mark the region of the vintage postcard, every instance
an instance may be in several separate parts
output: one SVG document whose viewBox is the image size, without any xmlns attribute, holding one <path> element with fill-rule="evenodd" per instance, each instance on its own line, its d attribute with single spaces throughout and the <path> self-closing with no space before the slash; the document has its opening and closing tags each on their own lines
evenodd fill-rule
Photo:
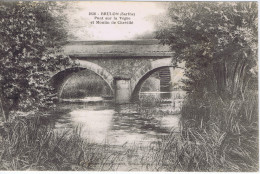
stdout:
<svg viewBox="0 0 260 174">
<path fill-rule="evenodd" d="M 157 2 L 109 1 L 0 1 L 0 171 L 83 171 L 180 172 L 259 172 L 258 72 L 258 2 L 187 2 L 161 1 Z"/>
</svg>

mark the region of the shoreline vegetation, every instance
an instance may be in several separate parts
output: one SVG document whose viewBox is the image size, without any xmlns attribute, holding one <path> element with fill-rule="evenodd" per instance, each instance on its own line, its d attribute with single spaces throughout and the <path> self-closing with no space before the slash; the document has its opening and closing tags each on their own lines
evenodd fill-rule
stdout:
<svg viewBox="0 0 260 174">
<path fill-rule="evenodd" d="M 115 147 L 106 143 L 102 144 L 89 143 L 88 140 L 80 138 L 80 128 L 76 128 L 71 132 L 56 132 L 44 122 L 45 118 L 38 115 L 30 117 L 18 117 L 10 122 L 5 124 L 1 131 L 0 160 L 0 170 L 42 170 L 63 171 L 67 170 L 72 171 L 147 171 L 212 171 L 218 172 L 237 171 L 258 171 L 258 133 L 257 108 L 257 96 L 252 94 L 246 100 L 231 102 L 231 106 L 225 106 L 220 110 L 217 101 L 215 109 L 223 114 L 226 119 L 222 120 L 217 118 L 204 125 L 202 124 L 198 125 L 195 120 L 185 118 L 185 115 L 194 114 L 195 110 L 189 105 L 184 105 L 182 110 L 181 131 L 180 133 L 173 132 L 168 135 L 161 137 L 161 141 L 155 141 L 144 147 L 136 145 L 124 145 Z M 141 107 L 143 111 L 142 115 L 146 117 L 145 111 L 148 115 L 152 113 Z M 241 119 L 241 112 L 245 113 L 243 121 Z M 198 109 L 199 115 L 206 112 Z M 161 111 L 155 114 L 162 114 Z M 61 111 L 55 114 L 61 114 Z M 151 115 L 152 118 L 157 115 Z"/>
</svg>

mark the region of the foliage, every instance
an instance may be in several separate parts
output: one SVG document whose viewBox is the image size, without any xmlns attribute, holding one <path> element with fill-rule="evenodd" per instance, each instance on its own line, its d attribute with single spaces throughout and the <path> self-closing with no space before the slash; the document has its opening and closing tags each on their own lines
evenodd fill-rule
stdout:
<svg viewBox="0 0 260 174">
<path fill-rule="evenodd" d="M 61 97 L 64 98 L 80 98 L 96 96 L 102 96 L 100 97 L 107 96 L 111 96 L 111 90 L 110 88 L 104 80 L 99 76 L 92 72 L 87 70 L 84 70 L 79 72 L 72 75 L 68 80 L 62 91 Z"/>
<path fill-rule="evenodd" d="M 221 102 L 221 106 L 230 105 L 230 102 L 237 100 L 245 100 L 245 96 L 248 91 L 257 91 L 257 7 L 256 3 L 250 2 L 225 2 L 221 3 L 217 2 L 178 2 L 169 7 L 170 23 L 157 32 L 157 38 L 161 39 L 162 43 L 170 45 L 171 49 L 175 51 L 176 62 L 185 62 L 185 75 L 189 78 L 185 80 L 185 89 L 189 94 L 185 109 L 189 107 L 194 107 L 193 111 L 198 110 L 202 110 L 197 115 L 201 119 L 196 119 L 199 123 L 203 118 L 205 122 L 210 119 L 211 108 L 217 100 Z M 188 114 L 183 114 L 183 117 L 187 117 Z"/>
<path fill-rule="evenodd" d="M 171 49 L 175 52 L 176 62 L 185 62 L 185 74 L 188 78 L 184 81 L 185 85 L 184 87 L 188 94 L 181 113 L 183 129 L 182 140 L 175 140 L 171 142 L 172 146 L 168 145 L 166 152 L 173 150 L 165 160 L 169 160 L 172 166 L 179 167 L 185 171 L 256 171 L 258 167 L 258 118 L 257 59 L 257 3 L 253 2 L 180 2 L 172 4 L 169 8 L 169 20 L 167 25 L 157 32 L 157 37 L 162 43 L 170 45 Z"/>
<path fill-rule="evenodd" d="M 81 138 L 79 129 L 73 129 L 75 130 L 60 133 L 56 132 L 51 128 L 45 125 L 43 118 L 34 116 L 31 118 L 17 118 L 17 120 L 13 120 L 4 126 L 4 131 L 1 131 L 2 135 L 0 135 L 1 142 L 0 147 L 0 170 L 52 170 L 56 171 L 61 170 L 104 170 L 108 170 L 107 168 L 113 169 L 114 164 L 109 158 L 113 155 L 108 146 L 106 145 L 98 145 L 89 143 Z M 109 165 L 104 166 L 107 161 Z"/>
<path fill-rule="evenodd" d="M 174 134 L 167 136 L 162 142 L 158 143 L 153 153 L 153 167 L 160 171 L 164 170 L 169 171 L 187 171 L 222 172 L 254 172 L 258 171 L 259 164 L 258 163 L 258 153 L 257 149 L 258 145 L 257 140 L 257 133 L 249 134 L 251 127 L 246 127 L 249 131 L 245 134 L 241 136 L 233 136 L 226 132 L 221 131 L 219 127 L 215 124 L 211 124 L 211 130 L 209 131 L 205 129 L 197 129 L 191 126 L 188 130 L 187 135 L 182 135 L 180 139 Z"/>
<path fill-rule="evenodd" d="M 181 134 L 174 132 L 171 134 L 164 137 L 162 141 L 158 141 L 153 151 L 151 159 L 153 167 L 157 170 L 176 171 L 186 171 L 233 172 L 255 172 L 259 170 L 259 164 L 258 149 L 259 145 L 258 136 L 258 96 L 254 93 L 250 93 L 245 96 L 245 100 L 237 100 L 232 102 L 228 105 L 223 106 L 223 102 L 219 101 L 211 104 L 216 106 L 215 107 L 211 106 L 212 113 L 208 113 L 204 110 L 195 107 L 185 106 L 182 114 L 187 115 L 188 113 L 190 119 L 184 118 L 181 125 Z M 198 115 L 202 117 L 207 114 L 211 114 L 211 119 L 207 121 L 207 124 L 203 124 L 203 119 L 198 118 Z M 201 120 L 201 122 L 195 121 L 197 120 Z"/>
<path fill-rule="evenodd" d="M 49 106 L 55 97 L 53 89 L 47 84 L 52 72 L 56 71 L 66 66 L 71 66 L 72 62 L 69 58 L 63 55 L 60 50 L 60 46 L 66 42 L 66 31 L 64 27 L 65 19 L 62 15 L 62 8 L 65 6 L 61 3 L 53 2 L 0 2 L 0 60 L 1 92 L 4 108 L 7 113 L 10 110 L 25 110 L 37 109 Z"/>
<path fill-rule="evenodd" d="M 207 93 L 214 93 L 220 97 L 223 101 L 233 99 L 237 97 L 241 97 L 242 93 L 249 87 L 248 84 L 256 81 L 257 77 L 257 4 L 253 2 L 198 2 L 177 2 L 170 5 L 169 10 L 169 23 L 157 32 L 157 37 L 164 44 L 170 45 L 171 49 L 175 51 L 176 62 L 186 62 L 185 75 L 189 78 L 186 81 L 186 90 L 202 100 L 207 100 Z"/>
</svg>

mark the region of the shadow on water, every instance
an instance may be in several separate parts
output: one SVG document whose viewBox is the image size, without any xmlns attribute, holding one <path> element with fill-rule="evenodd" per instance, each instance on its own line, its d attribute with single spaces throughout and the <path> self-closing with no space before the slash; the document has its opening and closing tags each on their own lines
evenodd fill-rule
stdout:
<svg viewBox="0 0 260 174">
<path fill-rule="evenodd" d="M 58 109 L 60 111 L 64 111 L 61 115 L 52 117 L 49 125 L 53 127 L 56 131 L 68 131 L 80 126 L 81 131 L 81 136 L 85 139 L 94 143 L 103 143 L 105 142 L 114 145 L 121 145 L 127 143 L 136 143 L 141 145 L 158 140 L 159 135 L 166 135 L 170 133 L 173 128 L 178 129 L 179 115 L 159 115 L 150 117 L 139 112 L 140 110 L 139 105 L 135 104 L 117 105 L 110 101 L 92 101 L 68 100 L 59 104 Z"/>
</svg>

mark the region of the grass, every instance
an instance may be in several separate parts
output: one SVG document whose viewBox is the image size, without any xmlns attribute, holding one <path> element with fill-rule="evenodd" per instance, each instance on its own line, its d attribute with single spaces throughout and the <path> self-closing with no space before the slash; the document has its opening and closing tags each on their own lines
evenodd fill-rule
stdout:
<svg viewBox="0 0 260 174">
<path fill-rule="evenodd" d="M 216 100 L 207 107 L 201 108 L 195 106 L 190 103 L 183 106 L 182 113 L 182 133 L 178 139 L 174 134 L 168 136 L 162 141 L 161 146 L 157 147 L 158 151 L 156 157 L 158 167 L 164 168 L 168 171 L 210 171 L 225 172 L 229 171 L 236 172 L 254 172 L 259 170 L 258 127 L 258 101 L 256 93 L 248 93 L 246 97 L 239 100 L 232 100 L 225 103 L 221 101 Z"/>
<path fill-rule="evenodd" d="M 39 117 L 33 118 L 20 118 L 5 125 L 5 129 L 2 133 L 1 137 L 0 156 L 0 170 L 32 170 L 43 171 L 47 170 L 56 171 L 106 171 L 129 170 L 146 170 L 148 156 L 146 153 L 148 149 L 134 145 L 127 146 L 123 145 L 115 148 L 115 147 L 108 144 L 104 144 L 100 145 L 88 142 L 87 140 L 83 140 L 80 136 L 80 129 L 76 129 L 72 132 L 66 132 L 59 134 L 55 132 L 47 126 L 43 126 Z"/>
<path fill-rule="evenodd" d="M 66 132 L 59 134 L 55 132 L 50 128 L 41 124 L 39 117 L 38 117 L 28 119 L 24 118 L 13 121 L 5 125 L 5 129 L 2 133 L 0 152 L 0 170 L 52 170 L 56 171 L 65 170 L 113 170 L 114 165 L 111 161 L 110 157 L 114 152 L 110 150 L 108 145 L 101 145 L 93 144 L 83 140 L 79 135 L 79 129 L 77 129 L 72 132 Z"/>
<path fill-rule="evenodd" d="M 159 170 L 165 169 L 167 171 L 192 171 L 229 172 L 246 172 L 258 171 L 258 165 L 257 148 L 255 144 L 257 144 L 256 140 L 250 142 L 250 138 L 245 138 L 242 140 L 244 145 L 247 144 L 247 147 L 241 145 L 235 144 L 237 140 L 230 136 L 225 132 L 219 131 L 217 127 L 212 128 L 211 132 L 207 131 L 200 131 L 192 129 L 188 129 L 189 137 L 182 136 L 179 138 L 175 135 L 171 135 L 163 140 L 161 144 L 157 147 L 155 167 Z M 255 143 L 251 148 L 250 144 Z"/>
<path fill-rule="evenodd" d="M 1 135 L 0 154 L 0 170 L 74 170 L 83 171 L 87 170 L 96 171 L 186 171 L 235 172 L 254 172 L 259 170 L 258 127 L 258 101 L 257 96 L 253 93 L 240 100 L 235 100 L 225 103 L 221 101 L 216 101 L 207 107 L 200 108 L 190 104 L 182 106 L 182 119 L 181 133 L 172 132 L 168 135 L 159 137 L 158 141 L 151 142 L 149 146 L 142 146 L 134 144 L 130 145 L 114 146 L 107 144 L 100 145 L 88 142 L 80 137 L 80 129 L 78 128 L 71 132 L 66 132 L 59 134 L 49 127 L 44 125 L 39 117 L 27 118 L 18 118 L 5 125 Z M 149 112 L 148 115 L 155 113 Z"/>
<path fill-rule="evenodd" d="M 0 142 L 0 170 L 23 170 L 44 171 L 48 170 L 53 171 L 119 171 L 117 170 L 125 171 L 148 170 L 152 171 L 150 157 L 152 153 L 152 148 L 139 146 L 134 144 L 132 145 L 125 144 L 121 146 L 113 146 L 105 143 L 101 144 L 90 143 L 85 139 L 83 140 L 80 136 L 80 128 L 75 128 L 72 132 L 68 132 L 57 133 L 51 128 L 42 123 L 41 117 L 33 117 L 31 118 L 25 117 L 18 118 L 4 125 L 4 130 L 1 130 Z"/>
</svg>

